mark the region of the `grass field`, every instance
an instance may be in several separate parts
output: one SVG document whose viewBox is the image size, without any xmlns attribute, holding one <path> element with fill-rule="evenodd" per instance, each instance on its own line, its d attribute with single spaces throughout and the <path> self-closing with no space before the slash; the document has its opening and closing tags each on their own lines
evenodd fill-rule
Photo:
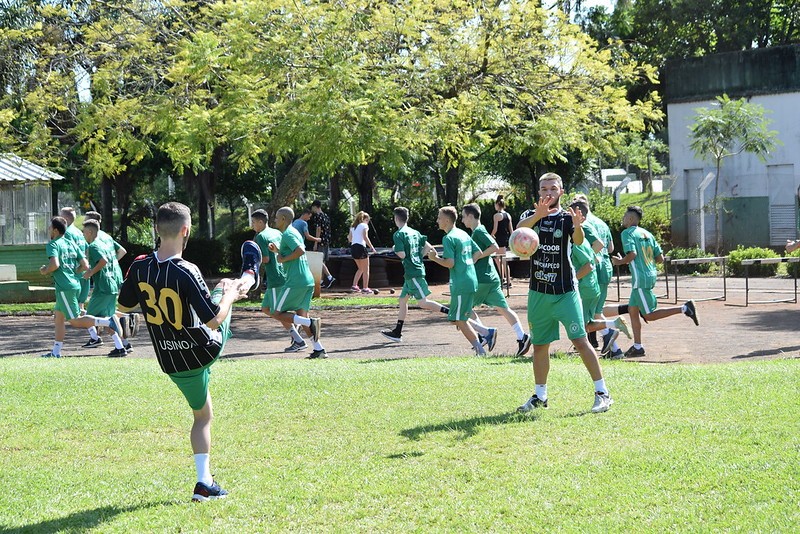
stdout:
<svg viewBox="0 0 800 534">
<path fill-rule="evenodd" d="M 533 388 L 528 361 L 505 358 L 299 361 L 295 360 L 223 360 L 214 367 L 212 386 L 216 414 L 211 470 L 231 493 L 227 500 L 201 504 L 189 503 L 195 475 L 188 438 L 191 415 L 180 394 L 152 360 L 79 358 L 54 361 L 0 358 L 0 531 L 83 532 L 201 531 L 242 532 L 295 530 L 339 532 L 526 531 L 620 532 L 625 531 L 793 531 L 800 522 L 800 405 L 797 401 L 800 359 L 709 366 L 649 366 L 613 361 L 604 367 L 616 403 L 608 414 L 588 414 L 593 392 L 585 369 L 573 358 L 556 358 L 550 375 L 550 409 L 525 416 L 512 413 Z"/>
</svg>

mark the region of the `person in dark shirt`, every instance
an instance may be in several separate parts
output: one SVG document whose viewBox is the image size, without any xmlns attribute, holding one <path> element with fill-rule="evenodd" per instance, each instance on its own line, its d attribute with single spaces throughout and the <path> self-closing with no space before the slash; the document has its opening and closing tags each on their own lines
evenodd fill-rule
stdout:
<svg viewBox="0 0 800 534">
<path fill-rule="evenodd" d="M 190 435 L 198 477 L 192 500 L 199 501 L 225 497 L 228 493 L 213 480 L 210 470 L 209 456 L 211 440 L 212 403 L 208 388 L 211 365 L 217 361 L 230 334 L 231 309 L 234 302 L 244 297 L 252 286 L 258 286 L 258 269 L 261 262 L 261 255 L 257 244 L 248 240 L 242 247 L 243 275 L 237 280 L 223 279 L 211 292 L 196 265 L 183 259 L 182 254 L 189 237 L 191 217 L 188 207 L 175 201 L 159 206 L 156 218 L 156 230 L 160 238 L 160 249 L 134 261 L 121 288 L 118 300 L 119 308 L 128 312 L 137 306 L 141 307 L 160 367 L 180 389 L 193 411 L 194 420 Z"/>
<path fill-rule="evenodd" d="M 567 212 L 561 207 L 560 200 L 564 192 L 561 176 L 554 173 L 546 173 L 540 179 L 539 200 L 536 204 L 534 213 L 519 222 L 517 226 L 532 228 L 538 233 L 540 242 L 539 247 L 531 258 L 531 274 L 528 299 L 528 319 L 534 348 L 533 367 L 535 382 L 535 394 L 517 410 L 526 413 L 534 408 L 547 407 L 547 379 L 550 361 L 549 348 L 551 342 L 559 339 L 559 323 L 563 324 L 570 339 L 578 351 L 594 382 L 595 401 L 591 411 L 595 413 L 607 411 L 613 402 L 608 392 L 597 355 L 586 336 L 576 274 L 570 258 L 571 242 L 580 245 L 584 240 L 582 225 L 584 218 L 581 212 L 570 208 Z"/>
<path fill-rule="evenodd" d="M 320 240 L 314 244 L 314 251 L 319 251 L 323 253 L 323 273 L 325 280 L 323 287 L 328 288 L 332 287 L 336 279 L 331 274 L 326 264 L 328 260 L 329 250 L 331 243 L 331 222 L 329 216 L 323 212 L 320 200 L 314 200 L 311 205 L 312 216 L 311 217 L 311 224 L 314 228 L 315 235 Z"/>
</svg>

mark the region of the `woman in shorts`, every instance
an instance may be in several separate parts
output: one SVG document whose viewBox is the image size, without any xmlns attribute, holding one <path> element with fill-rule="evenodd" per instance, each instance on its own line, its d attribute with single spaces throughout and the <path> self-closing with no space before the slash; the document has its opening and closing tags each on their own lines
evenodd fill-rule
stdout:
<svg viewBox="0 0 800 534">
<path fill-rule="evenodd" d="M 355 216 L 349 232 L 350 252 L 352 257 L 356 264 L 357 268 L 351 289 L 353 292 L 372 293 L 373 291 L 369 287 L 370 268 L 367 247 L 374 253 L 376 252 L 368 236 L 370 216 L 366 212 L 360 211 Z M 363 288 L 358 287 L 359 279 L 363 284 Z"/>
</svg>

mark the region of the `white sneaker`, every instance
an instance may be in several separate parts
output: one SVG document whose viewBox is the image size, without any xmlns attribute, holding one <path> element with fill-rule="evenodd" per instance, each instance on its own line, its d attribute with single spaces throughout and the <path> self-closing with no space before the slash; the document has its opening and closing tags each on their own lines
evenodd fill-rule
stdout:
<svg viewBox="0 0 800 534">
<path fill-rule="evenodd" d="M 615 401 L 606 393 L 596 392 L 594 404 L 591 411 L 594 413 L 600 413 L 608 411 L 611 405 Z"/>
<path fill-rule="evenodd" d="M 534 394 L 525 403 L 517 408 L 517 413 L 526 413 L 531 411 L 537 408 L 548 408 L 548 404 L 547 399 L 543 400 L 539 399 L 537 395 Z"/>
</svg>

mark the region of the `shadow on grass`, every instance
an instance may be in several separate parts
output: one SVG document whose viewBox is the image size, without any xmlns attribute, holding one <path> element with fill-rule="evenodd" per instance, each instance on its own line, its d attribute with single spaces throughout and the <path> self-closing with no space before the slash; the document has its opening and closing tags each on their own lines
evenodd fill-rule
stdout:
<svg viewBox="0 0 800 534">
<path fill-rule="evenodd" d="M 0 524 L 0 534 L 39 532 L 46 533 L 59 531 L 64 532 L 83 532 L 98 527 L 103 523 L 111 520 L 118 515 L 144 509 L 178 504 L 177 502 L 162 501 L 122 507 L 118 506 L 107 506 L 76 512 L 66 516 L 20 527 L 7 527 Z"/>
<path fill-rule="evenodd" d="M 409 357 L 404 357 L 400 357 L 388 358 L 376 358 L 372 359 L 360 360 L 356 363 L 361 364 L 384 363 L 397 362 L 395 361 L 413 359 Z"/>
<path fill-rule="evenodd" d="M 423 453 L 418 451 L 411 451 L 413 452 L 391 454 L 386 456 L 387 459 L 403 459 L 414 458 L 423 456 Z"/>
<path fill-rule="evenodd" d="M 788 346 L 790 347 L 785 347 L 755 351 L 745 354 L 733 356 L 732 359 L 742 359 L 755 357 L 768 356 L 774 356 L 794 352 L 800 350 L 800 346 Z"/>
<path fill-rule="evenodd" d="M 477 434 L 480 427 L 485 426 L 520 423 L 538 419 L 538 414 L 533 414 L 521 415 L 513 412 L 493 416 L 477 417 L 468 419 L 456 420 L 438 424 L 420 426 L 403 430 L 399 434 L 409 439 L 415 441 L 427 434 L 437 432 L 461 432 L 459 439 L 466 439 Z"/>
</svg>

